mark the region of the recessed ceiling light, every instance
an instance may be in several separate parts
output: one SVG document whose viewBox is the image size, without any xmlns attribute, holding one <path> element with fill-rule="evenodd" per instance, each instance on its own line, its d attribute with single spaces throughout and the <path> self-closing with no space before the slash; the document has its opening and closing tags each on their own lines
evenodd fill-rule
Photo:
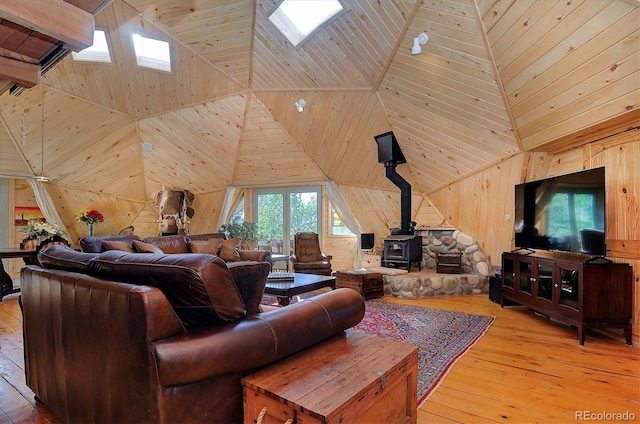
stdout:
<svg viewBox="0 0 640 424">
<path fill-rule="evenodd" d="M 143 150 L 148 152 L 153 150 L 154 149 L 153 145 L 149 142 L 143 142 L 142 145 Z"/>
</svg>

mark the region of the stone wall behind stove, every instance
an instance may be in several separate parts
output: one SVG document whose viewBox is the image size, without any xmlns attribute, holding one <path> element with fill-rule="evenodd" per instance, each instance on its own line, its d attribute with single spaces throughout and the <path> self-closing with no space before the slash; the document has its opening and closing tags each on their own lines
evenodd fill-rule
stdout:
<svg viewBox="0 0 640 424">
<path fill-rule="evenodd" d="M 414 232 L 422 237 L 422 267 L 435 270 L 437 262 L 437 254 L 461 254 L 461 273 L 466 274 L 477 274 L 484 277 L 488 277 L 492 275 L 492 266 L 490 261 L 484 253 L 476 240 L 465 233 L 454 228 L 431 228 L 427 229 L 417 230 Z"/>
<path fill-rule="evenodd" d="M 461 274 L 435 274 L 409 273 L 394 275 L 384 275 L 383 279 L 385 295 L 410 299 L 422 297 L 455 295 L 464 295 L 488 293 L 489 277 L 493 275 L 492 265 L 478 244 L 476 240 L 472 237 L 454 228 L 430 228 L 415 231 L 422 237 L 422 268 L 436 269 L 437 261 L 437 254 L 461 254 Z"/>
</svg>

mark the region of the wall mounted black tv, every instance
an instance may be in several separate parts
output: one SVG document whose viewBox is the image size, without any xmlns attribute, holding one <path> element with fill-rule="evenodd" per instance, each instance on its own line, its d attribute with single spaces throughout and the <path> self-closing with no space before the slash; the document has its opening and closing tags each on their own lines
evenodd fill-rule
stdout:
<svg viewBox="0 0 640 424">
<path fill-rule="evenodd" d="M 542 249 L 586 254 L 596 256 L 606 256 L 605 207 L 605 168 L 602 167 L 515 185 L 515 246 L 520 249 Z"/>
</svg>

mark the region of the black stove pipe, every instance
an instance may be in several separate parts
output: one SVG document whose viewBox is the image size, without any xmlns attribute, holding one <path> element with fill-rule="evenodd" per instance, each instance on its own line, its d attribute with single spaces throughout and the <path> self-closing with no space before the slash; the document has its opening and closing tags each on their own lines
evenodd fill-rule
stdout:
<svg viewBox="0 0 640 424">
<path fill-rule="evenodd" d="M 401 223 L 400 234 L 403 235 L 410 235 L 414 234 L 415 222 L 411 221 L 411 186 L 401 175 L 396 172 L 397 161 L 386 161 L 385 163 L 386 177 L 398 187 L 401 189 L 401 198 L 400 202 L 401 210 L 400 225 Z"/>
</svg>

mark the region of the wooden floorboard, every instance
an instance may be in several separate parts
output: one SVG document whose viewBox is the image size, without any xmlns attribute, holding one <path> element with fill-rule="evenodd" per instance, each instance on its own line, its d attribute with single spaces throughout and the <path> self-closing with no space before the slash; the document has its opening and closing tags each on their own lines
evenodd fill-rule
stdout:
<svg viewBox="0 0 640 424">
<path fill-rule="evenodd" d="M 497 317 L 485 335 L 452 368 L 439 387 L 418 410 L 418 423 L 545 423 L 580 422 L 575 415 L 581 412 L 617 414 L 629 413 L 634 415 L 636 421 L 640 421 L 640 349 L 626 345 L 621 334 L 589 331 L 584 346 L 579 346 L 576 329 L 540 316 L 524 308 L 517 307 L 501 308 L 484 296 L 461 296 L 403 300 L 385 297 L 388 301 Z M 0 305 L 0 423 L 59 423 L 41 403 L 35 401 L 33 394 L 25 384 L 20 311 L 16 295 L 10 295 Z"/>
</svg>

